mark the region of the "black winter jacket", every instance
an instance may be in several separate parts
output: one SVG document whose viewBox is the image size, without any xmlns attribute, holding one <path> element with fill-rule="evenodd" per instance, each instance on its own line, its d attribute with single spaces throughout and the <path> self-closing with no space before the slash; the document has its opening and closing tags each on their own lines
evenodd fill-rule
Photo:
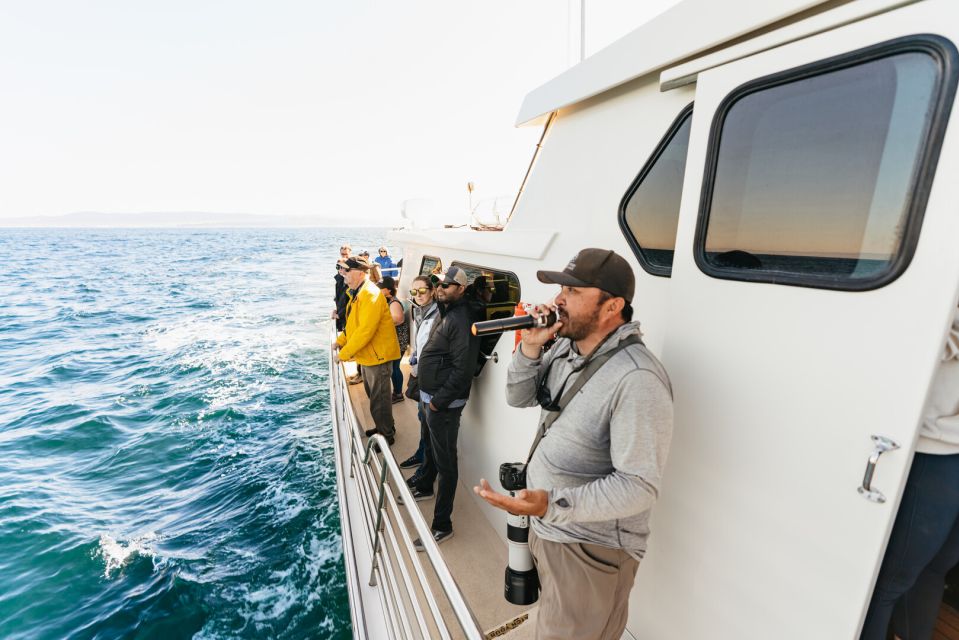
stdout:
<svg viewBox="0 0 959 640">
<path fill-rule="evenodd" d="M 468 303 L 462 299 L 449 305 L 439 304 L 440 315 L 425 346 L 418 355 L 418 380 L 421 389 L 432 396 L 432 403 L 439 410 L 446 410 L 454 400 L 468 398 L 479 352 L 480 340 L 471 333 L 472 311 Z"/>
<path fill-rule="evenodd" d="M 345 327 L 346 314 L 346 310 L 349 300 L 347 294 L 348 287 L 343 276 L 338 273 L 334 276 L 335 284 L 335 292 L 334 299 L 336 307 L 336 311 L 338 317 L 335 324 L 338 331 L 342 331 Z"/>
</svg>

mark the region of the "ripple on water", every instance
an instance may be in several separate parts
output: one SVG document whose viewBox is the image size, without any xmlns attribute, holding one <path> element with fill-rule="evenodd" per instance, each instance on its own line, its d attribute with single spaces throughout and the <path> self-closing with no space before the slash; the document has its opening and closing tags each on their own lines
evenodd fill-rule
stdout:
<svg viewBox="0 0 959 640">
<path fill-rule="evenodd" d="M 17 268 L 0 274 L 0 417 L 0 638 L 349 638 L 350 634 L 333 472 L 329 409 L 326 398 L 325 328 L 316 325 L 329 315 L 336 248 L 347 238 L 367 247 L 382 243 L 382 235 L 368 231 L 26 231 L 0 231 L 0 255 L 10 256 Z"/>
</svg>

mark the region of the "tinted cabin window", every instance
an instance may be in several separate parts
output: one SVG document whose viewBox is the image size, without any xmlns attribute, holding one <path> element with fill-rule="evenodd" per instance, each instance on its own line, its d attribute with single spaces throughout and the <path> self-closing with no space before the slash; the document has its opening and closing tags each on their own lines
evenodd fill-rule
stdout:
<svg viewBox="0 0 959 640">
<path fill-rule="evenodd" d="M 621 226 L 640 263 L 648 273 L 669 276 L 672 265 L 691 123 L 692 111 L 691 105 L 682 112 L 639 173 L 624 197 L 620 210 Z"/>
<path fill-rule="evenodd" d="M 512 273 L 454 261 L 452 265 L 463 269 L 468 278 L 468 286 L 467 295 L 476 302 L 477 308 L 481 310 L 481 320 L 487 320 L 513 316 L 516 304 L 520 301 L 520 284 L 517 276 Z"/>
<path fill-rule="evenodd" d="M 920 200 L 930 180 L 936 157 L 928 151 L 937 120 L 943 120 L 941 103 L 944 59 L 950 57 L 940 41 L 899 43 L 866 51 L 866 59 L 840 59 L 829 69 L 810 74 L 808 69 L 797 70 L 793 81 L 781 76 L 734 96 L 718 113 L 711 140 L 712 184 L 706 182 L 696 259 L 703 271 L 722 277 L 846 289 L 869 289 L 893 280 L 906 267 L 914 247 L 925 202 Z"/>
<path fill-rule="evenodd" d="M 467 274 L 468 284 L 466 296 L 475 309 L 474 321 L 488 320 L 514 316 L 516 304 L 520 301 L 520 285 L 518 277 L 512 273 L 454 261 L 451 265 L 461 268 Z M 481 337 L 480 349 L 481 355 L 474 374 L 478 375 L 495 348 L 500 335 Z"/>
</svg>

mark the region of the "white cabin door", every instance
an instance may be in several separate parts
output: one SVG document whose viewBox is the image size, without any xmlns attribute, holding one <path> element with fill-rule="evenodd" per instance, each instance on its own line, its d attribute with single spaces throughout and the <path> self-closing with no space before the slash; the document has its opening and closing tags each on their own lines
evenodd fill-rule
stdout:
<svg viewBox="0 0 959 640">
<path fill-rule="evenodd" d="M 909 468 L 922 407 L 959 291 L 959 130 L 947 121 L 954 97 L 959 25 L 950 2 L 929 0 L 701 72 L 697 83 L 663 357 L 674 384 L 676 423 L 672 448 L 654 517 L 651 545 L 632 594 L 629 629 L 637 638 L 842 639 L 857 638 Z M 876 435 L 901 445 L 880 457 L 870 484 L 886 501 L 871 501 L 860 490 Z"/>
</svg>

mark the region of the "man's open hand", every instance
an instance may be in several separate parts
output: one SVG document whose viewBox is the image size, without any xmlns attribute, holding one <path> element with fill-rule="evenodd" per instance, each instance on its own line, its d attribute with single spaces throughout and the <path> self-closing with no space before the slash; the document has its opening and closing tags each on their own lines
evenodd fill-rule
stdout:
<svg viewBox="0 0 959 640">
<path fill-rule="evenodd" d="M 543 490 L 521 490 L 513 497 L 499 493 L 492 489 L 486 479 L 480 479 L 480 486 L 474 486 L 473 491 L 493 506 L 517 515 L 528 515 L 541 517 L 546 514 L 548 503 L 548 493 Z"/>
</svg>

